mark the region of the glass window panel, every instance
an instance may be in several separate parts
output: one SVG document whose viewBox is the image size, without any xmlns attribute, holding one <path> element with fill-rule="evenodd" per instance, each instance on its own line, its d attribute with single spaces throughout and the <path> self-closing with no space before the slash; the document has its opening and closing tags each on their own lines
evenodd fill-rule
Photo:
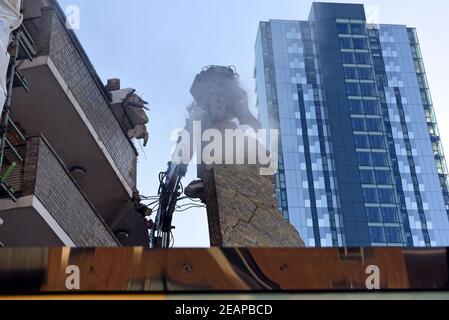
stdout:
<svg viewBox="0 0 449 320">
<path fill-rule="evenodd" d="M 379 201 L 377 189 L 369 188 L 363 188 L 363 193 L 364 199 L 366 203 L 378 203 Z"/>
<path fill-rule="evenodd" d="M 367 152 L 359 152 L 358 155 L 358 160 L 360 165 L 363 166 L 371 166 L 372 164 L 371 154 Z"/>
<path fill-rule="evenodd" d="M 382 124 L 381 119 L 371 119 L 371 118 L 366 120 L 367 126 L 367 130 L 370 131 L 377 132 L 381 132 L 382 130 Z"/>
<path fill-rule="evenodd" d="M 358 83 L 347 83 L 347 94 L 350 96 L 360 96 L 361 92 L 360 91 L 360 87 Z"/>
<path fill-rule="evenodd" d="M 374 84 L 372 83 L 362 83 L 360 84 L 361 88 L 361 92 L 363 96 L 370 96 L 368 97 L 376 96 L 376 88 Z"/>
<path fill-rule="evenodd" d="M 353 35 L 365 35 L 366 33 L 366 29 L 365 24 L 352 23 L 351 26 L 351 31 Z"/>
<path fill-rule="evenodd" d="M 394 190 L 392 189 L 380 189 L 378 190 L 379 202 L 385 204 L 390 204 L 395 203 Z"/>
<path fill-rule="evenodd" d="M 401 229 L 398 227 L 386 227 L 385 230 L 386 235 L 386 239 L 388 243 L 401 243 L 403 242 L 402 238 Z"/>
<path fill-rule="evenodd" d="M 379 170 L 375 172 L 377 185 L 378 184 L 383 185 L 388 185 L 392 184 L 392 180 L 391 173 L 388 171 Z"/>
<path fill-rule="evenodd" d="M 353 67 L 345 67 L 344 70 L 345 74 L 345 78 L 348 79 L 357 79 L 357 68 Z"/>
<path fill-rule="evenodd" d="M 355 52 L 355 57 L 357 64 L 363 64 L 368 65 L 366 64 L 371 64 L 370 54 L 368 53 Z"/>
<path fill-rule="evenodd" d="M 353 45 L 354 49 L 358 49 L 363 50 L 368 49 L 368 45 L 366 39 L 353 38 Z"/>
<path fill-rule="evenodd" d="M 381 149 L 385 148 L 385 141 L 383 136 L 371 136 L 369 137 L 370 141 L 370 145 L 372 149 Z"/>
<path fill-rule="evenodd" d="M 355 64 L 356 62 L 355 58 L 354 53 L 348 52 L 343 52 L 342 54 L 342 58 L 343 64 Z"/>
<path fill-rule="evenodd" d="M 352 114 L 363 114 L 363 105 L 361 100 L 349 100 L 349 106 L 351 115 Z"/>
<path fill-rule="evenodd" d="M 361 179 L 361 183 L 364 184 L 368 184 L 366 185 L 372 184 L 370 185 L 376 184 L 375 176 L 373 171 L 371 170 L 361 170 L 360 173 Z"/>
<path fill-rule="evenodd" d="M 399 221 L 397 210 L 396 208 L 383 208 L 381 209 L 383 221 L 385 223 L 398 223 Z"/>
<path fill-rule="evenodd" d="M 374 243 L 386 243 L 386 238 L 384 229 L 381 227 L 371 227 L 369 228 L 371 239 L 371 241 Z"/>
<path fill-rule="evenodd" d="M 358 68 L 358 71 L 359 79 L 364 80 L 374 80 L 374 74 L 371 68 Z"/>
<path fill-rule="evenodd" d="M 373 165 L 376 166 L 383 167 L 388 166 L 389 162 L 388 163 L 388 158 L 386 153 L 372 153 L 372 155 Z"/>
<path fill-rule="evenodd" d="M 368 136 L 364 135 L 355 135 L 355 140 L 356 148 L 369 148 L 369 140 Z"/>
<path fill-rule="evenodd" d="M 368 223 L 382 223 L 382 218 L 380 210 L 380 208 L 368 207 L 366 209 L 366 213 L 368 221 Z"/>
<path fill-rule="evenodd" d="M 354 131 L 366 131 L 366 128 L 365 119 L 361 118 L 353 118 L 352 120 L 352 124 Z"/>
<path fill-rule="evenodd" d="M 349 24 L 345 24 L 339 23 L 337 25 L 337 32 L 340 34 L 349 34 L 350 32 L 350 28 Z"/>
<path fill-rule="evenodd" d="M 379 113 L 379 106 L 377 101 L 371 100 L 367 100 L 363 102 L 365 114 L 370 115 L 378 115 Z"/>
<path fill-rule="evenodd" d="M 353 49 L 352 40 L 351 38 L 340 38 L 340 45 L 342 49 Z"/>
</svg>

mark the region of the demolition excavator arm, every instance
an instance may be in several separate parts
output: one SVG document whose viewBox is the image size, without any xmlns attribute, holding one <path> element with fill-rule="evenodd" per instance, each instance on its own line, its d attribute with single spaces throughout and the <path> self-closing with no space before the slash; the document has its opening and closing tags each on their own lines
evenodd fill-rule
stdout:
<svg viewBox="0 0 449 320">
<path fill-rule="evenodd" d="M 242 124 L 247 124 L 256 129 L 260 129 L 260 123 L 251 113 L 248 107 L 248 100 L 246 92 L 240 88 L 239 77 L 234 67 L 209 66 L 196 76 L 190 92 L 195 100 L 188 109 L 189 113 L 185 130 L 191 133 L 193 121 L 201 121 L 203 129 L 220 128 L 228 124 L 232 125 L 235 118 Z M 168 248 L 172 245 L 173 216 L 177 208 L 177 204 L 183 193 L 182 179 L 186 176 L 188 164 L 169 162 L 167 171 L 160 174 L 159 178 L 160 182 L 158 210 L 154 222 L 150 222 L 150 247 L 157 248 Z M 193 156 L 192 148 L 189 155 Z M 178 144 L 182 142 L 180 137 Z M 191 140 L 190 146 L 194 145 Z"/>
</svg>

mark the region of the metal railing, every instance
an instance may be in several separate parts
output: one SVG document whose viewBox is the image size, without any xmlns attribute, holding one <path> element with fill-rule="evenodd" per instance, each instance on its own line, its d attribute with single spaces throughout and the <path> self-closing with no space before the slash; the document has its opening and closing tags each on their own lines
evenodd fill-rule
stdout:
<svg viewBox="0 0 449 320">
<path fill-rule="evenodd" d="M 12 41 L 10 48 L 14 53 L 12 54 L 8 70 L 7 85 L 7 97 L 1 117 L 0 126 L 0 193 L 6 194 L 12 201 L 16 202 L 16 191 L 7 181 L 15 171 L 20 164 L 24 162 L 23 157 L 17 147 L 26 143 L 26 140 L 20 129 L 15 124 L 10 117 L 11 109 L 11 105 L 13 89 L 20 87 L 29 92 L 28 84 L 26 80 L 20 72 L 18 68 L 18 61 L 25 59 L 32 61 L 37 55 L 34 42 L 29 33 L 24 25 L 23 25 L 13 32 Z M 7 150 L 9 150 L 9 156 L 7 156 Z"/>
</svg>

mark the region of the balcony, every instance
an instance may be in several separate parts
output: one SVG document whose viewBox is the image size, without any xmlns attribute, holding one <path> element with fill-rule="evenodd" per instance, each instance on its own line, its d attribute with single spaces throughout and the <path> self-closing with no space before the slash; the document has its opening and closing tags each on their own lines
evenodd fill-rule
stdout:
<svg viewBox="0 0 449 320">
<path fill-rule="evenodd" d="M 17 167 L 13 175 L 8 177 L 7 182 L 14 189 L 17 200 L 16 204 L 6 198 L 0 200 L 0 240 L 4 246 L 12 247 L 31 246 L 59 246 L 63 245 L 73 247 L 113 247 L 118 246 L 117 241 L 93 206 L 88 200 L 61 160 L 45 138 L 39 136 L 28 138 L 26 144 L 17 148 L 19 154 L 24 159 L 23 166 Z M 5 153 L 5 168 L 14 162 L 16 156 L 7 149 Z"/>
<path fill-rule="evenodd" d="M 14 90 L 11 117 L 26 135 L 44 135 L 63 162 L 76 179 L 77 183 L 109 226 L 115 226 L 129 202 L 136 187 L 137 151 L 118 121 L 110 107 L 109 96 L 72 30 L 66 28 L 64 15 L 59 6 L 51 1 L 28 1 L 30 7 L 25 16 L 24 24 L 34 42 L 38 55 L 33 61 L 25 60 L 21 61 L 20 72 L 27 80 L 30 93 L 18 88 Z M 39 7 L 40 2 L 51 6 Z"/>
</svg>

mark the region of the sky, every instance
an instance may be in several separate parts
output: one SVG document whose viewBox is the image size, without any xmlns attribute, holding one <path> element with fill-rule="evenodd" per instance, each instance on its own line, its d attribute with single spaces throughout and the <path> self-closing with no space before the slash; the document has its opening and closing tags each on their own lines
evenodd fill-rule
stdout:
<svg viewBox="0 0 449 320">
<path fill-rule="evenodd" d="M 129 0 L 58 0 L 63 9 L 75 4 L 80 10 L 80 27 L 76 32 L 99 75 L 105 81 L 110 78 L 120 78 L 124 87 L 133 87 L 150 105 L 150 142 L 146 148 L 138 147 L 140 154 L 138 172 L 138 183 L 141 194 L 151 196 L 156 195 L 158 187 L 158 172 L 165 171 L 174 143 L 169 138 L 173 130 L 183 127 L 187 115 L 186 107 L 193 101 L 189 91 L 195 75 L 208 65 L 235 65 L 240 75 L 242 87 L 249 92 L 251 106 L 255 105 L 253 76 L 254 68 L 254 46 L 259 22 L 271 19 L 307 20 L 312 2 L 308 0 Z M 446 40 L 449 33 L 449 23 L 447 17 L 449 10 L 449 0 L 355 0 L 351 1 L 341 0 L 329 2 L 361 3 L 378 8 L 380 23 L 403 24 L 417 28 L 443 142 L 449 155 L 449 109 L 445 105 L 445 101 L 449 101 L 449 92 L 446 81 L 449 70 L 449 45 Z M 206 211 L 196 209 L 175 215 L 174 222 L 175 228 L 175 247 L 209 247 L 209 241 Z M 197 177 L 193 167 L 184 182 L 188 184 Z"/>
</svg>

